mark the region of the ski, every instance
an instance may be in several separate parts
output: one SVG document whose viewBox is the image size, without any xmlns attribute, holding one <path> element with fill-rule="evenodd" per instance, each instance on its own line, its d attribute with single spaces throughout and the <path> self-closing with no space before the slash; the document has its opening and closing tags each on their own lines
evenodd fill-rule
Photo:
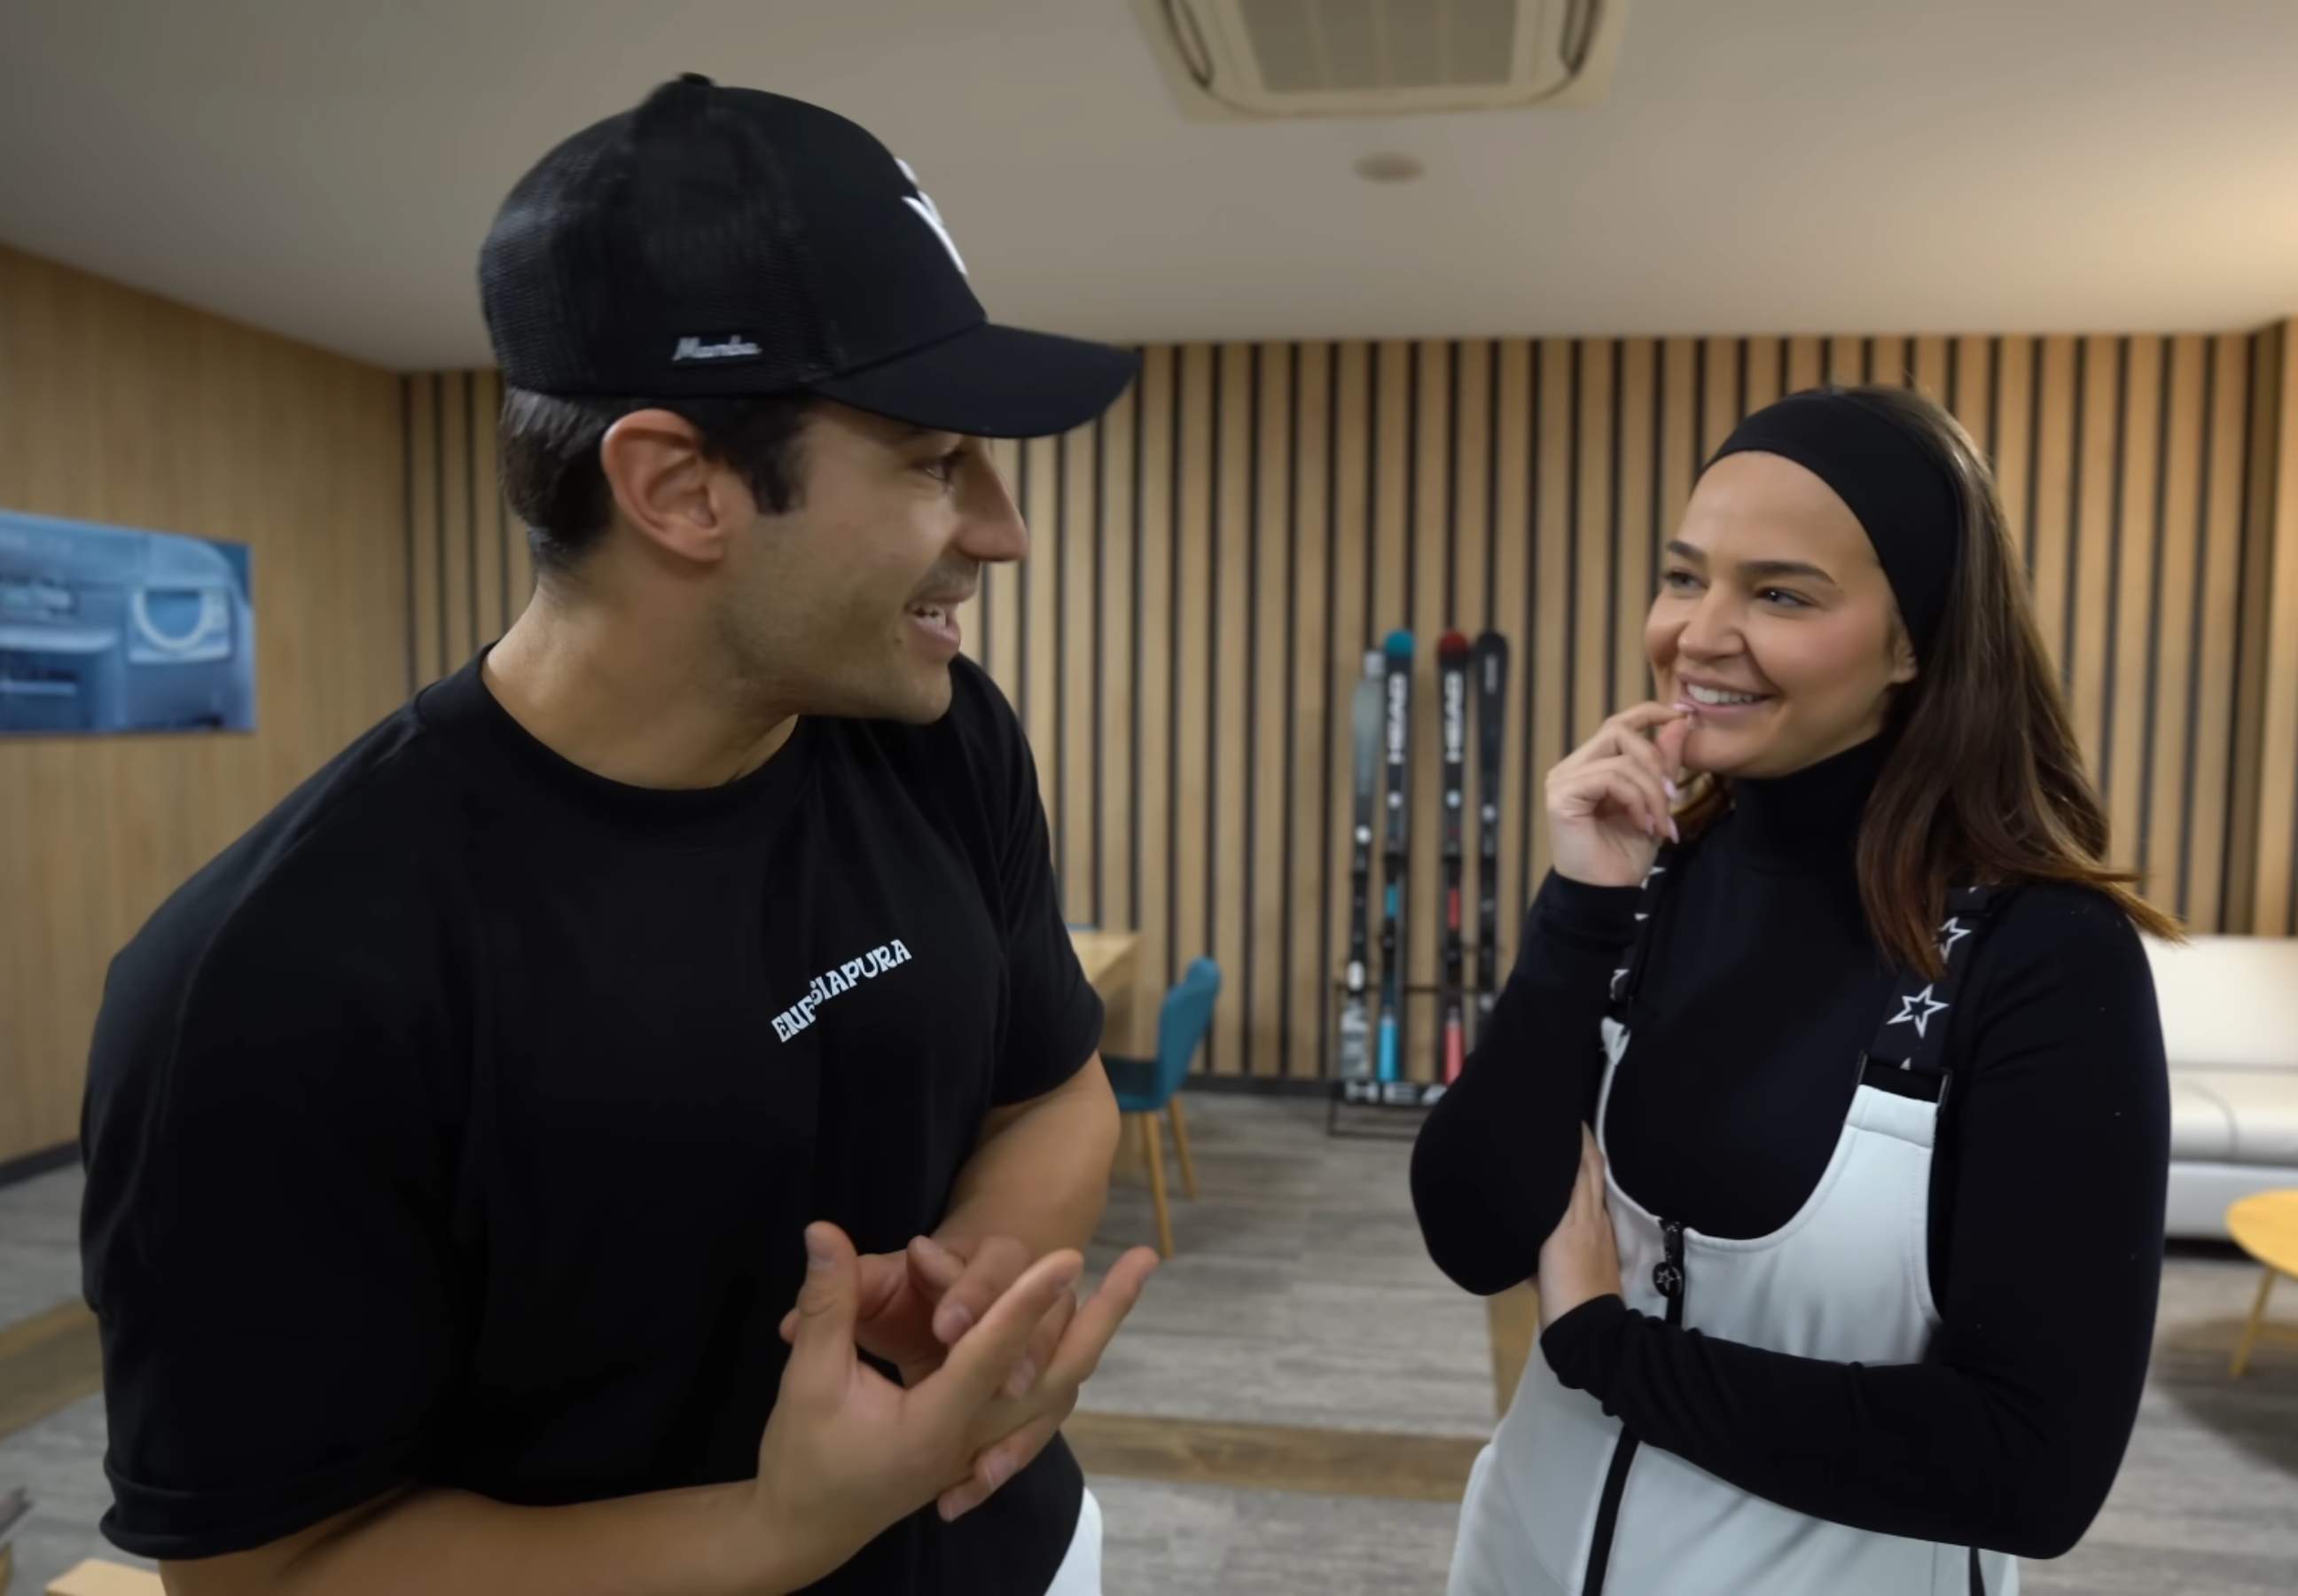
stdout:
<svg viewBox="0 0 2298 1596">
<path fill-rule="evenodd" d="M 1377 1071 L 1381 1082 L 1401 1079 L 1400 1030 L 1404 1005 L 1406 939 L 1403 920 L 1403 885 L 1409 864 L 1409 808 L 1411 689 L 1415 643 L 1410 631 L 1401 629 L 1390 633 L 1385 643 L 1386 817 L 1381 942 L 1383 973 L 1379 1021 Z"/>
<path fill-rule="evenodd" d="M 1464 635 L 1456 631 L 1446 633 L 1438 644 L 1438 674 L 1442 740 L 1441 891 L 1442 936 L 1439 1079 L 1449 1085 L 1459 1078 L 1466 1055 L 1466 1019 L 1464 1008 L 1463 891 L 1463 833 L 1470 644 Z"/>
<path fill-rule="evenodd" d="M 1505 707 L 1509 657 L 1508 640 L 1493 630 L 1480 634 L 1473 649 L 1478 754 L 1479 830 L 1478 861 L 1478 932 L 1476 947 L 1476 1037 L 1480 1041 L 1497 999 L 1498 903 L 1500 813 L 1505 740 Z"/>
<path fill-rule="evenodd" d="M 1369 1079 L 1374 1072 L 1367 1003 L 1367 976 L 1369 955 L 1369 903 L 1374 837 L 1374 803 L 1380 766 L 1385 703 L 1385 656 L 1378 650 L 1366 653 L 1363 674 L 1353 691 L 1352 708 L 1353 827 L 1348 952 L 1340 1026 L 1338 1076 L 1344 1080 Z"/>
</svg>

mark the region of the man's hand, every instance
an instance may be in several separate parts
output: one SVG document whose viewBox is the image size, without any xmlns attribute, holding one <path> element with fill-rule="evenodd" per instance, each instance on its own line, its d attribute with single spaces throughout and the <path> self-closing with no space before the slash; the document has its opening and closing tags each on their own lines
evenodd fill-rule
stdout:
<svg viewBox="0 0 2298 1596">
<path fill-rule="evenodd" d="M 1074 1407 L 1077 1393 L 1136 1300 L 1156 1255 L 1142 1248 L 1119 1261 L 1092 1300 L 1076 1311 L 1029 1395 L 1004 1396 L 1037 1328 L 1072 1287 L 1083 1267 L 1078 1253 L 1061 1250 L 1036 1261 L 956 1339 L 938 1368 L 905 1390 L 860 1361 L 857 1347 L 862 1270 L 850 1242 L 834 1225 L 816 1224 L 806 1232 L 809 1262 L 789 1364 L 760 1448 L 756 1507 L 768 1542 L 806 1548 L 804 1579 L 820 1578 L 899 1519 L 938 1497 L 946 1519 L 978 1505 L 1045 1446 Z"/>
<path fill-rule="evenodd" d="M 904 1253 L 864 1255 L 858 1260 L 860 1283 L 855 1338 L 860 1350 L 897 1367 L 905 1388 L 915 1388 L 943 1365 L 951 1350 L 1025 1277 L 1032 1263 L 1023 1243 L 1008 1236 L 948 1245 L 921 1236 Z M 1043 1450 L 1074 1406 L 1074 1390 L 1051 1418 L 1041 1412 L 1023 1417 L 1021 1404 L 1036 1395 L 1078 1327 L 1079 1303 L 1073 1291 L 1063 1289 L 1043 1313 L 1001 1390 L 1008 1429 L 987 1432 L 972 1477 L 940 1500 L 944 1517 L 952 1520 L 978 1506 Z M 1129 1311 L 1158 1260 L 1153 1251 L 1142 1247 L 1118 1260 L 1093 1302 L 1112 1315 L 1108 1334 Z M 794 1343 L 800 1315 L 796 1310 L 781 1322 L 782 1339 Z M 1096 1346 L 1075 1378 L 1079 1385 L 1099 1360 Z"/>
<path fill-rule="evenodd" d="M 1542 1330 L 1575 1308 L 1600 1296 L 1621 1294 L 1622 1279 L 1615 1235 L 1607 1201 L 1603 1157 L 1586 1125 L 1582 1125 L 1582 1159 L 1565 1216 L 1543 1244 L 1539 1253 L 1537 1285 Z"/>
<path fill-rule="evenodd" d="M 988 1433 L 1007 1420 L 998 1393 L 1024 1353 L 1032 1330 L 1081 1273 L 1082 1259 L 1072 1250 L 1047 1254 L 996 1302 L 936 1370 L 905 1390 L 860 1360 L 855 1335 L 860 1313 L 861 1269 L 851 1243 L 836 1226 L 816 1223 L 806 1231 L 808 1269 L 798 1300 L 797 1329 L 774 1407 L 761 1440 L 754 1509 L 763 1541 L 795 1561 L 800 1585 L 825 1575 L 886 1529 L 970 1476 Z"/>
</svg>

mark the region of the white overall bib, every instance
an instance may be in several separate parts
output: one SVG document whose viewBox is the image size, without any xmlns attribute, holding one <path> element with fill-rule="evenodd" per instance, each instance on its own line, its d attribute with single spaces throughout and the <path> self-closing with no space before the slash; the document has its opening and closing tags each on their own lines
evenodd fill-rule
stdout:
<svg viewBox="0 0 2298 1596">
<path fill-rule="evenodd" d="M 1750 1494 L 1657 1447 L 1641 1446 L 1586 1393 L 1564 1388 L 1535 1349 L 1509 1410 L 1475 1466 L 1465 1498 L 1449 1596 L 2014 1596 L 2017 1562 L 2007 1555 L 1859 1530 L 1792 1511 Z M 1862 1072 L 1830 1162 L 1801 1209 L 1776 1232 L 1747 1240 L 1711 1237 L 1647 1211 L 1608 1171 L 1607 1187 L 1628 1306 L 1716 1338 L 1829 1361 L 1890 1364 L 1920 1361 L 1939 1321 L 1928 1274 L 1928 1217 L 1934 1126 L 1948 1080 L 1935 1063 L 1954 987 L 1988 894 L 1959 892 L 1942 937 L 1948 947 L 1948 972 L 1936 984 L 1916 979 L 1882 1020 L 1874 1046 L 1845 1066 Z M 1597 1127 L 1631 1039 L 1625 1024 L 1668 856 L 1645 885 L 1643 932 L 1626 968 L 1614 975 L 1615 1014 L 1602 1025 L 1607 1057 Z"/>
</svg>

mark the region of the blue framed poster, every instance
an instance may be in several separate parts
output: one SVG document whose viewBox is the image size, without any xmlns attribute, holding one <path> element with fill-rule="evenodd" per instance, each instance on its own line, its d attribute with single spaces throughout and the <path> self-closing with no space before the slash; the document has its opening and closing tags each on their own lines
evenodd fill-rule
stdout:
<svg viewBox="0 0 2298 1596">
<path fill-rule="evenodd" d="M 172 731 L 252 731 L 254 724 L 254 633 L 247 547 L 239 543 L 0 511 L 0 734 L 121 733 Z"/>
</svg>

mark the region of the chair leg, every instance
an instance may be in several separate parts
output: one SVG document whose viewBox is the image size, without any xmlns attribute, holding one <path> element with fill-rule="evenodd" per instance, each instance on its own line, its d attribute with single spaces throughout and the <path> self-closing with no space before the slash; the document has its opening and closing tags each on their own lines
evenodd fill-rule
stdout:
<svg viewBox="0 0 2298 1596">
<path fill-rule="evenodd" d="M 2269 1294 L 2277 1273 L 2269 1267 L 2263 1269 L 2258 1293 L 2245 1327 L 2233 1356 L 2231 1366 L 2231 1377 L 2239 1378 L 2244 1375 L 2262 1324 Z"/>
<path fill-rule="evenodd" d="M 1161 1141 L 1158 1132 L 1158 1121 L 1155 1113 L 1143 1113 L 1137 1117 L 1142 1131 L 1143 1149 L 1148 1166 L 1157 1229 L 1160 1256 L 1169 1260 L 1173 1254 L 1174 1249 Z"/>
<path fill-rule="evenodd" d="M 1186 1194 L 1192 1199 L 1197 1198 L 1198 1191 L 1181 1098 L 1177 1095 L 1169 1100 L 1169 1111 Z"/>
</svg>

